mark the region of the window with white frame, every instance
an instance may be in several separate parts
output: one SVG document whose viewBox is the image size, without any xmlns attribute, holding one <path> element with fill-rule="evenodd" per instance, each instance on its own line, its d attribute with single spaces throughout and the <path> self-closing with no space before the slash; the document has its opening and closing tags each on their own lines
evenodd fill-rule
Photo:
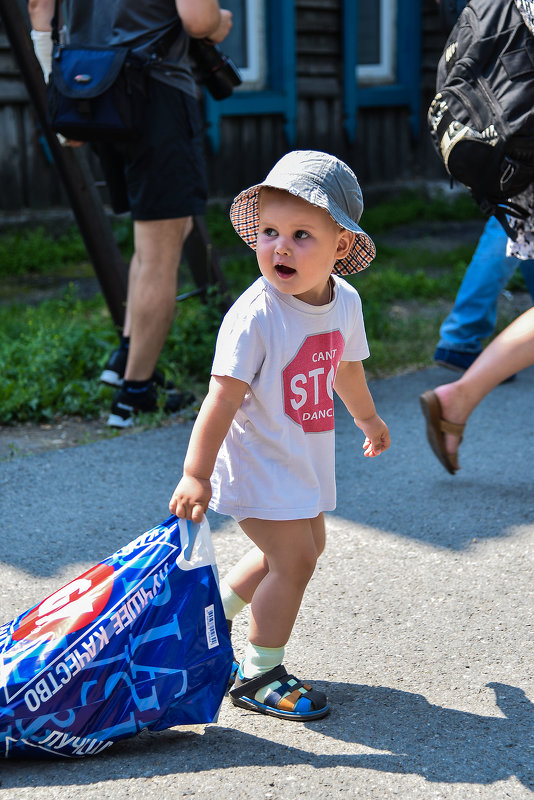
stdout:
<svg viewBox="0 0 534 800">
<path fill-rule="evenodd" d="M 265 0 L 224 0 L 223 7 L 233 12 L 233 25 L 228 37 L 219 45 L 223 51 L 230 56 L 239 69 L 243 82 L 241 89 L 250 90 L 258 90 L 264 88 L 266 84 L 265 27 Z"/>
<path fill-rule="evenodd" d="M 358 53 L 357 80 L 359 85 L 376 85 L 392 83 L 396 80 L 395 68 L 396 56 L 396 26 L 397 0 L 358 0 Z"/>
</svg>

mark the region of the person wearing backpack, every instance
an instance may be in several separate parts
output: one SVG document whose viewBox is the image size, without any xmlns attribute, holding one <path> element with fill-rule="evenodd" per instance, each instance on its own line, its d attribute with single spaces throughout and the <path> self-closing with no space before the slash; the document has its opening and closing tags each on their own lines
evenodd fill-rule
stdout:
<svg viewBox="0 0 534 800">
<path fill-rule="evenodd" d="M 419 397 L 422 412 L 425 419 L 427 440 L 435 456 L 446 470 L 453 475 L 460 469 L 458 455 L 466 424 L 472 412 L 487 394 L 499 384 L 508 380 L 516 373 L 534 364 L 534 306 L 517 318 L 494 339 L 481 354 L 476 357 L 458 380 L 426 391 Z M 523 174 L 521 163 L 516 162 L 514 167 L 520 180 L 511 196 L 514 202 L 511 209 L 521 209 L 521 213 L 504 219 L 500 212 L 497 217 L 507 232 L 504 256 L 525 261 L 534 259 L 534 179 L 528 180 L 528 163 Z M 512 5 L 518 10 L 526 29 L 519 33 L 530 52 L 534 54 L 534 45 L 528 37 L 534 35 L 534 0 L 511 0 L 507 4 L 507 13 Z M 532 98 L 528 96 L 520 99 L 527 114 L 532 107 Z M 488 7 L 486 0 L 470 0 L 480 10 Z M 490 12 L 498 12 L 505 4 L 494 0 Z M 455 56 L 455 42 L 448 41 L 447 48 Z M 509 66 L 512 71 L 518 67 L 514 55 Z M 534 61 L 524 74 L 534 73 Z M 456 126 L 455 131 L 463 135 L 461 128 Z M 438 119 L 433 118 L 435 132 Z M 439 104 L 444 98 L 435 97 Z M 497 53 L 497 58 L 507 54 Z M 524 187 L 516 188 L 523 181 Z M 449 144 L 453 143 L 453 138 L 449 138 Z M 483 100 L 488 103 L 488 95 Z M 504 161 L 497 167 L 502 168 Z"/>
<path fill-rule="evenodd" d="M 458 450 L 462 440 L 466 423 L 472 412 L 490 391 L 516 373 L 534 364 L 534 307 L 531 307 L 501 332 L 475 360 L 458 381 L 443 384 L 425 392 L 420 396 L 420 404 L 426 423 L 426 433 L 429 444 L 436 457 L 451 475 L 459 471 Z M 534 259 L 534 184 L 522 194 L 520 199 L 527 211 L 526 220 L 511 220 L 514 238 L 507 242 L 507 255 L 522 259 Z"/>
<path fill-rule="evenodd" d="M 463 371 L 469 367 L 481 352 L 483 339 L 493 334 L 496 322 L 498 297 L 517 267 L 521 269 L 528 290 L 534 298 L 534 260 L 518 260 L 506 254 L 507 234 L 493 215 L 487 222 L 457 295 L 453 308 L 440 327 L 440 338 L 434 356 L 435 363 L 457 371 Z M 481 55 L 474 33 L 478 25 L 489 27 L 490 21 L 502 23 L 504 27 L 524 23 L 524 31 L 518 30 L 514 37 L 528 37 L 533 25 L 529 25 L 528 7 L 534 8 L 534 4 L 528 0 L 519 0 L 515 4 L 521 16 L 504 13 L 505 7 L 514 5 L 513 0 L 492 2 L 490 12 L 488 0 L 471 1 L 469 10 L 464 13 L 457 28 L 451 33 L 467 4 L 466 0 L 437 0 L 443 28 L 450 34 L 438 71 L 437 88 L 451 93 L 445 97 L 451 108 L 467 124 L 469 114 L 474 114 L 474 106 L 466 99 L 463 110 L 458 104 L 458 98 L 468 96 L 461 83 L 470 77 L 458 66 L 461 59 L 467 64 L 476 64 Z M 481 148 L 480 153 L 493 152 L 490 145 L 462 143 L 463 130 L 456 143 L 451 147 L 449 156 L 461 151 L 461 146 Z M 443 128 L 443 120 L 439 118 L 440 146 L 455 140 Z M 494 56 L 485 51 L 486 63 L 478 65 L 484 75 Z M 459 166 L 455 161 L 456 177 L 461 180 L 464 167 L 461 158 Z M 499 41 L 505 41 L 506 35 L 501 32 Z M 429 115 L 433 125 L 438 120 Z M 478 84 L 473 80 L 472 89 Z"/>
<path fill-rule="evenodd" d="M 217 0 L 104 0 L 82 2 L 66 1 L 67 36 L 72 45 L 128 47 L 135 56 L 151 58 L 146 83 L 146 92 L 149 98 L 140 137 L 134 141 L 115 143 L 98 143 L 100 157 L 115 213 L 130 211 L 134 224 L 134 254 L 130 265 L 125 325 L 119 349 L 111 355 L 102 377 L 105 382 L 117 387 L 107 425 L 122 428 L 132 426 L 136 412 L 152 412 L 158 408 L 158 383 L 165 393 L 164 408 L 171 413 L 195 400 L 191 391 L 170 391 L 156 366 L 174 315 L 178 270 L 183 244 L 192 227 L 192 217 L 205 214 L 207 189 L 202 118 L 197 88 L 188 54 L 189 38 L 208 39 L 213 44 L 222 41 L 230 31 L 233 16 L 229 10 L 221 9 Z M 34 47 L 46 80 L 50 74 L 52 59 L 51 21 L 56 7 L 56 0 L 28 0 Z M 152 45 L 168 35 L 172 39 L 163 56 L 152 58 Z"/>
</svg>

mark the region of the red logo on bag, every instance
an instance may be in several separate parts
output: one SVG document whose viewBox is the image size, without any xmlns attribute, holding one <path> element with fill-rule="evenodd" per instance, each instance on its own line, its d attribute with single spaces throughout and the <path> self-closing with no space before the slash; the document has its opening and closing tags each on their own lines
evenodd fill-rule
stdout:
<svg viewBox="0 0 534 800">
<path fill-rule="evenodd" d="M 114 568 L 109 565 L 99 564 L 66 585 L 40 603 L 23 618 L 18 629 L 13 634 L 13 640 L 32 640 L 44 637 L 49 638 L 60 638 L 89 624 L 102 612 L 112 592 Z"/>
<path fill-rule="evenodd" d="M 332 430 L 334 426 L 333 386 L 336 372 L 343 352 L 344 341 L 339 330 L 307 337 L 295 357 L 283 370 L 284 412 L 308 433 Z"/>
</svg>

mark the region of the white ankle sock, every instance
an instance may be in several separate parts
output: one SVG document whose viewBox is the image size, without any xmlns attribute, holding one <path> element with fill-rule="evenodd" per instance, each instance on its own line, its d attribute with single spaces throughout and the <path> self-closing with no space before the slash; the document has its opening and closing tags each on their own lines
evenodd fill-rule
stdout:
<svg viewBox="0 0 534 800">
<path fill-rule="evenodd" d="M 242 598 L 237 595 L 224 579 L 220 583 L 220 590 L 225 616 L 227 620 L 233 620 L 234 618 L 247 604 Z"/>
<path fill-rule="evenodd" d="M 245 652 L 245 658 L 241 666 L 241 670 L 245 678 L 252 678 L 261 676 L 282 663 L 284 655 L 285 647 L 275 648 L 271 648 L 256 646 L 248 641 Z"/>
</svg>

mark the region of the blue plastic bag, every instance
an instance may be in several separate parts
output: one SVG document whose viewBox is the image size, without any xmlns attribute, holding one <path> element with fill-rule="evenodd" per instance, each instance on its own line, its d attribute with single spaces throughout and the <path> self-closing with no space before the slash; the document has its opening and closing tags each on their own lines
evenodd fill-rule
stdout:
<svg viewBox="0 0 534 800">
<path fill-rule="evenodd" d="M 81 756 L 98 754 L 119 740 L 137 734 L 141 729 L 160 730 L 175 726 L 214 722 L 227 686 L 232 662 L 232 650 L 219 592 L 213 549 L 207 521 L 199 525 L 170 517 L 62 588 L 19 617 L 0 627 L 0 756 Z"/>
</svg>

